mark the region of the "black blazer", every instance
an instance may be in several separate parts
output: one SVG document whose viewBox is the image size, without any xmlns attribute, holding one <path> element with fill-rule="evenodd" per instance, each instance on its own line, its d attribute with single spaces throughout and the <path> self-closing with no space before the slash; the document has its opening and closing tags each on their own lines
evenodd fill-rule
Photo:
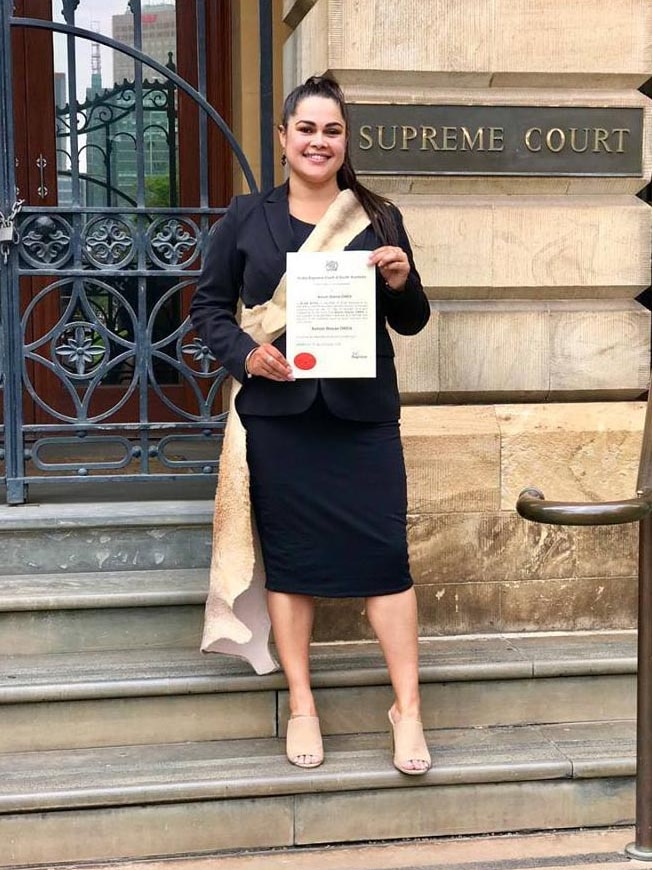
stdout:
<svg viewBox="0 0 652 870">
<path fill-rule="evenodd" d="M 286 253 L 295 249 L 288 208 L 288 188 L 287 184 L 266 192 L 235 197 L 221 220 L 214 225 L 209 236 L 202 271 L 190 310 L 191 319 L 198 334 L 219 361 L 243 386 L 235 402 L 239 413 L 272 416 L 301 413 L 310 406 L 317 393 L 318 379 L 299 379 L 293 382 L 277 382 L 258 377 L 247 378 L 244 366 L 246 355 L 258 345 L 238 325 L 235 317 L 239 298 L 248 307 L 266 302 L 271 297 L 286 268 Z M 411 266 L 406 288 L 400 292 L 389 290 L 377 269 L 376 294 L 376 328 L 377 374 L 375 378 L 323 379 L 319 381 L 325 402 L 337 417 L 359 421 L 385 421 L 398 419 L 400 410 L 393 349 L 386 324 L 401 334 L 416 334 L 429 320 L 430 308 L 413 261 L 412 253 L 399 210 L 395 209 L 399 243 L 408 255 Z M 374 250 L 382 243 L 369 226 L 347 246 L 347 250 Z M 273 343 L 285 355 L 285 334 Z"/>
</svg>

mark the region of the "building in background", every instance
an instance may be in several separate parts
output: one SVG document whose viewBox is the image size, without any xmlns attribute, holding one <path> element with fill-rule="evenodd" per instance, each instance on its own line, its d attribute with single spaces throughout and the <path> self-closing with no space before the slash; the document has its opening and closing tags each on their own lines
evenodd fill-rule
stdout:
<svg viewBox="0 0 652 870">
<path fill-rule="evenodd" d="M 176 53 L 176 10 L 174 2 L 159 2 L 161 3 L 144 4 L 142 11 L 142 50 L 160 63 L 167 64 Z M 128 11 L 112 17 L 112 34 L 113 38 L 128 45 L 134 45 L 134 34 L 133 15 Z M 114 51 L 113 60 L 113 74 L 114 82 L 133 81 L 134 75 L 134 61 L 125 55 Z M 143 76 L 152 80 L 158 76 L 154 71 L 145 69 Z"/>
<path fill-rule="evenodd" d="M 170 153 L 176 149 L 176 91 L 151 68 L 143 67 L 142 72 L 144 93 L 142 123 L 143 127 L 142 142 L 145 164 L 145 191 L 147 205 L 164 206 L 176 202 L 178 185 L 174 158 Z M 133 108 L 112 125 L 108 133 L 111 151 L 111 186 L 115 193 L 114 200 L 121 193 L 134 200 L 137 194 L 136 149 L 136 110 L 133 86 L 135 79 L 135 66 L 133 60 L 124 54 L 113 51 L 113 77 L 118 103 Z M 157 61 L 174 69 L 176 52 L 176 10 L 174 2 L 162 2 L 142 6 L 142 50 Z M 133 45 L 134 35 L 133 16 L 130 11 L 112 17 L 112 37 L 118 41 Z"/>
<path fill-rule="evenodd" d="M 55 111 L 57 115 L 56 159 L 57 175 L 58 203 L 63 204 L 72 202 L 72 196 L 70 170 L 69 138 L 58 117 L 65 113 L 65 109 L 68 104 L 68 92 L 67 77 L 64 72 L 54 72 L 54 95 Z"/>
</svg>

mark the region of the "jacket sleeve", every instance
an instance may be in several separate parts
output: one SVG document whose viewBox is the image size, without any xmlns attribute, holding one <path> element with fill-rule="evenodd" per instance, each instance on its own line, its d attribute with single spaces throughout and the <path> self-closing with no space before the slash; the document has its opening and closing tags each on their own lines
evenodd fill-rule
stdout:
<svg viewBox="0 0 652 870">
<path fill-rule="evenodd" d="M 239 300 L 244 268 L 244 259 L 238 248 L 238 199 L 234 197 L 223 218 L 212 227 L 207 240 L 202 270 L 190 308 L 191 321 L 199 336 L 221 364 L 240 382 L 245 378 L 245 358 L 258 344 L 239 327 L 235 317 Z"/>
<path fill-rule="evenodd" d="M 420 277 L 415 265 L 411 247 L 401 214 L 398 209 L 393 209 L 397 225 L 398 245 L 406 252 L 410 265 L 410 271 L 408 275 L 405 288 L 399 291 L 393 290 L 382 281 L 382 294 L 385 306 L 387 322 L 397 333 L 405 335 L 414 335 L 424 328 L 430 318 L 430 305 L 422 286 Z"/>
</svg>

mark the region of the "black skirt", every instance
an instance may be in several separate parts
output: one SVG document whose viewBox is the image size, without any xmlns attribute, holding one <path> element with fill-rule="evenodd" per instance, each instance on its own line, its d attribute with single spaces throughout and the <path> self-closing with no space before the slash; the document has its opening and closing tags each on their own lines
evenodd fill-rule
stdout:
<svg viewBox="0 0 652 870">
<path fill-rule="evenodd" d="M 303 414 L 287 416 L 241 416 L 247 433 L 247 455 L 251 480 L 251 498 L 265 565 L 267 590 L 327 597 L 363 597 L 398 593 L 411 587 L 406 536 L 407 493 L 404 463 L 398 422 L 367 423 L 344 420 L 331 414 L 320 395 L 312 406 Z"/>
</svg>

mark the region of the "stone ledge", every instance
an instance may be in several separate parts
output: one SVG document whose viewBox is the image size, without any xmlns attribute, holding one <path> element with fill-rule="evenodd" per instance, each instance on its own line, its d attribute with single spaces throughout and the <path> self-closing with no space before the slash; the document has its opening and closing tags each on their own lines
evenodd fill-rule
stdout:
<svg viewBox="0 0 652 870">
<path fill-rule="evenodd" d="M 176 695 L 264 692 L 286 689 L 286 681 L 280 672 L 261 676 L 254 674 L 248 665 L 233 657 L 201 654 L 197 649 L 149 649 L 5 657 L 0 679 L 0 703 L 9 704 Z M 636 673 L 636 634 L 632 631 L 590 633 L 464 636 L 419 639 L 421 683 L 469 682 L 597 675 L 631 675 Z M 387 670 L 377 643 L 349 643 L 345 644 L 313 644 L 310 652 L 314 688 L 352 688 L 390 685 Z"/>
<path fill-rule="evenodd" d="M 316 58 L 302 57 L 296 53 L 303 41 L 297 38 L 298 28 L 285 43 L 285 59 L 291 83 L 302 81 L 302 69 L 308 70 L 304 75 L 320 74 L 327 70 L 334 74 L 344 89 L 359 86 L 366 89 L 396 86 L 405 90 L 413 83 L 420 88 L 451 90 L 476 89 L 480 92 L 495 87 L 533 90 L 539 87 L 545 90 L 563 89 L 569 91 L 598 91 L 615 90 L 632 91 L 644 84 L 650 76 L 646 73 L 554 72 L 541 73 L 519 72 L 456 71 L 379 69 L 347 67 L 334 65 L 328 66 L 328 56 L 325 46 L 319 45 L 317 50 L 322 50 L 321 63 Z"/>
<path fill-rule="evenodd" d="M 405 782 L 403 789 L 381 789 L 288 797 L 222 800 L 120 807 L 10 815 L 0 818 L 0 838 L 9 845 L 0 859 L 5 867 L 61 862 L 110 861 L 102 870 L 115 870 L 116 844 L 125 859 L 177 856 L 187 868 L 189 854 L 214 855 L 200 866 L 234 867 L 222 850 L 270 849 L 275 846 L 300 846 L 358 841 L 362 829 L 366 838 L 380 841 L 506 832 L 621 825 L 634 820 L 634 781 L 632 776 L 594 779 L 564 779 L 447 786 L 419 787 L 419 783 Z M 314 867 L 322 852 L 304 851 L 301 867 Z M 264 853 L 259 864 L 252 855 L 244 860 L 270 867 L 270 854 Z M 338 863 L 340 852 L 329 848 L 328 855 Z M 625 870 L 626 860 L 610 866 L 617 870 Z M 150 862 L 133 866 L 143 870 L 156 866 Z M 387 867 L 387 844 L 383 849 L 382 867 Z M 409 860 L 415 861 L 414 847 L 408 844 Z M 432 859 L 432 845 L 421 844 L 430 850 L 426 862 Z M 511 848 L 510 857 L 524 854 Z M 542 857 L 539 851 L 528 864 Z M 285 853 L 273 853 L 282 861 Z"/>
<path fill-rule="evenodd" d="M 29 504 L 10 507 L 0 504 L 0 532 L 50 528 L 64 529 L 77 528 L 153 526 L 162 525 L 175 526 L 198 525 L 212 522 L 213 502 L 206 500 L 180 501 L 151 501 L 85 503 L 58 503 Z"/>
<path fill-rule="evenodd" d="M 30 575 L 0 575 L 0 612 L 69 610 L 126 607 L 166 607 L 176 605 L 201 604 L 205 602 L 208 585 L 208 568 L 185 568 L 181 569 L 157 570 L 153 569 L 55 574 L 45 573 Z"/>
<path fill-rule="evenodd" d="M 283 20 L 288 26 L 293 28 L 297 26 L 314 5 L 317 0 L 283 0 Z"/>
<path fill-rule="evenodd" d="M 404 195 L 432 196 L 453 195 L 477 196 L 482 195 L 559 195 L 570 196 L 591 194 L 602 195 L 619 195 L 636 194 L 649 183 L 649 177 L 622 177 L 540 176 L 455 176 L 451 175 L 415 176 L 400 175 L 376 176 L 359 173 L 358 177 L 362 184 L 392 200 Z"/>
<path fill-rule="evenodd" d="M 381 789 L 404 789 L 408 783 L 388 764 L 387 734 L 326 737 L 327 765 L 309 772 L 289 769 L 279 739 L 258 739 L 179 744 L 71 750 L 55 754 L 35 752 L 4 754 L 0 760 L 0 810 L 3 814 L 80 807 L 94 807 L 210 799 L 367 790 L 370 786 Z M 540 726 L 455 729 L 428 732 L 428 741 L 440 762 L 418 782 L 419 789 L 429 786 L 490 783 L 573 778 L 572 756 L 596 756 L 593 777 L 600 777 L 600 766 L 609 773 L 617 761 L 622 775 L 634 775 L 634 721 L 616 723 L 568 724 L 563 754 Z M 597 753 L 604 731 L 613 737 L 614 751 Z M 575 731 L 580 739 L 571 741 Z"/>
<path fill-rule="evenodd" d="M 486 0 L 460 15 L 448 0 L 432 0 L 427 5 L 418 0 L 395 2 L 392 16 L 385 15 L 382 0 L 361 0 L 355 4 L 332 0 L 317 0 L 286 43 L 293 58 L 294 73 L 288 85 L 329 68 L 337 73 L 344 83 L 361 78 L 361 73 L 381 84 L 424 73 L 432 84 L 460 86 L 478 85 L 548 87 L 561 84 L 585 88 L 610 86 L 635 88 L 647 80 L 652 63 L 652 47 L 646 35 L 652 28 L 652 10 L 647 0 L 632 0 L 626 16 L 609 0 L 591 0 L 580 7 L 551 0 Z M 308 4 L 302 3 L 299 11 L 303 12 Z M 293 10 L 286 7 L 286 18 Z"/>
</svg>

